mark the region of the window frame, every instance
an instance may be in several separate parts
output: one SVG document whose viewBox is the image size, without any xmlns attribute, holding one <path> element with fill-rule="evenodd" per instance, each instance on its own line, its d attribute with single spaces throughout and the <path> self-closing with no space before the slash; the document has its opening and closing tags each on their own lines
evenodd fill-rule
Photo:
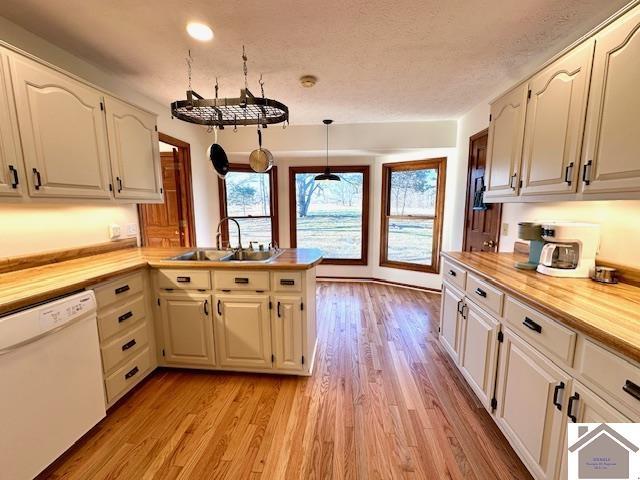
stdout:
<svg viewBox="0 0 640 480">
<path fill-rule="evenodd" d="M 360 258 L 347 259 L 343 258 L 333 258 L 323 257 L 322 264 L 329 265 L 353 265 L 364 266 L 368 265 L 369 223 L 369 213 L 370 165 L 350 165 L 344 166 L 340 166 L 331 167 L 331 173 L 363 173 L 362 201 L 362 217 L 361 240 Z M 297 199 L 296 182 L 295 178 L 297 174 L 317 174 L 325 172 L 326 166 L 315 165 L 311 166 L 303 166 L 289 167 L 289 207 L 290 243 L 292 248 L 297 248 Z"/>
<path fill-rule="evenodd" d="M 380 253 L 379 266 L 428 273 L 439 273 L 440 265 L 440 251 L 442 239 L 442 226 L 444 207 L 446 176 L 446 157 L 392 163 L 382 164 L 382 196 L 380 234 Z M 438 177 L 437 181 L 435 215 L 390 215 L 391 205 L 391 174 L 395 171 L 412 171 L 424 169 L 437 169 Z M 389 222 L 391 218 L 426 220 L 433 220 L 432 257 L 431 265 L 425 265 L 414 263 L 397 261 L 388 259 L 388 232 Z"/>
<path fill-rule="evenodd" d="M 264 174 L 269 176 L 270 196 L 270 211 L 271 215 L 267 216 L 262 215 L 258 216 L 254 215 L 242 216 L 233 216 L 230 218 L 243 219 L 248 219 L 271 218 L 271 234 L 272 242 L 279 243 L 278 195 L 277 178 L 277 167 L 273 166 L 269 171 Z M 228 216 L 226 187 L 226 181 L 218 176 L 218 187 L 220 210 L 220 219 L 224 218 Z M 229 163 L 229 172 L 235 172 L 258 173 L 251 169 L 250 165 L 237 163 Z M 229 243 L 229 221 L 223 223 L 221 227 L 222 241 Z"/>
</svg>

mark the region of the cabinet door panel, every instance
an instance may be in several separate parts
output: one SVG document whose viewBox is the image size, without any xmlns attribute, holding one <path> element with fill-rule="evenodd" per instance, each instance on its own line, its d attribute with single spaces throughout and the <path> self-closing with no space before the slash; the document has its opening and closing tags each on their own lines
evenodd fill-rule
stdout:
<svg viewBox="0 0 640 480">
<path fill-rule="evenodd" d="M 167 363 L 182 364 L 199 364 L 211 366 L 215 365 L 215 358 L 213 342 L 213 321 L 211 315 L 211 297 L 206 294 L 187 294 L 183 295 L 161 295 L 161 310 L 165 351 L 165 359 Z"/>
<path fill-rule="evenodd" d="M 121 198 L 141 200 L 162 200 L 160 170 L 159 144 L 155 116 L 107 96 L 106 100 L 106 110 L 108 134 L 112 168 L 115 179 L 115 198 Z"/>
<path fill-rule="evenodd" d="M 530 97 L 527 107 L 523 156 L 522 183 L 521 195 L 540 194 L 572 193 L 576 192 L 582 142 L 584 120 L 594 41 L 590 40 L 558 60 L 533 78 L 529 84 Z"/>
<path fill-rule="evenodd" d="M 23 192 L 22 187 L 25 181 L 22 154 L 19 142 L 19 136 L 17 122 L 14 113 L 13 97 L 10 88 L 9 67 L 7 50 L 0 48 L 0 196 L 21 196 Z"/>
<path fill-rule="evenodd" d="M 248 368 L 263 367 L 271 367 L 271 334 L 270 330 L 269 301 L 268 297 L 264 295 L 230 295 L 216 295 L 216 336 L 221 365 L 227 367 L 243 367 Z"/>
<path fill-rule="evenodd" d="M 463 299 L 464 295 L 448 285 L 447 283 L 443 283 L 443 288 L 441 312 L 440 337 L 442 344 L 456 362 L 458 362 L 459 345 L 460 329 L 461 329 L 459 308 Z"/>
<path fill-rule="evenodd" d="M 589 182 L 582 182 L 582 190 L 586 193 L 611 192 L 640 192 L 640 130 L 638 126 L 638 113 L 640 109 L 640 47 L 640 7 L 637 7 L 597 35 L 594 59 L 584 144 L 583 162 Z"/>
<path fill-rule="evenodd" d="M 527 84 L 522 84 L 491 104 L 491 121 L 489 129 L 489 134 L 487 154 L 487 165 L 485 183 L 487 190 L 484 198 L 518 196 L 518 178 L 522 152 L 527 95 Z"/>
<path fill-rule="evenodd" d="M 528 467 L 534 471 L 536 477 L 542 479 L 553 478 L 557 464 L 560 440 L 563 433 L 566 420 L 564 413 L 553 405 L 555 387 L 563 384 L 564 388 L 558 390 L 558 400 L 564 408 L 570 385 L 570 377 L 551 362 L 506 328 L 500 355 L 500 368 L 496 396 L 498 404 L 496 414 L 497 420 L 514 447 L 519 451 Z"/>
<path fill-rule="evenodd" d="M 274 360 L 274 367 L 278 369 L 295 370 L 301 370 L 303 367 L 302 361 L 303 349 L 303 326 L 302 311 L 301 307 L 302 301 L 301 297 L 278 296 L 274 298 L 275 309 L 272 318 L 272 325 Z"/>
<path fill-rule="evenodd" d="M 489 408 L 494 389 L 497 360 L 497 337 L 500 326 L 499 322 L 469 301 L 466 312 L 466 318 L 462 318 L 463 330 L 460 351 L 460 369 L 484 405 Z"/>
<path fill-rule="evenodd" d="M 104 114 L 101 108 L 102 93 L 71 78 L 23 57 L 11 55 L 11 68 L 18 119 L 30 194 L 37 197 L 71 197 L 110 198 L 109 155 Z"/>
</svg>

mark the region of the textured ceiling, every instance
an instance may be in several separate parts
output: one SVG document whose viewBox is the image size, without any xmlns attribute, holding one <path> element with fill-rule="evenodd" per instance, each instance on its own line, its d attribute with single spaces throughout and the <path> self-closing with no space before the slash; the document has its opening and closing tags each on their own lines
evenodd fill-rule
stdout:
<svg viewBox="0 0 640 480">
<path fill-rule="evenodd" d="M 289 0 L 242 0 L 224 1 L 198 0 L 3 0 L 0 4 L 0 15 L 106 70 L 118 74 L 148 96 L 166 103 L 183 96 L 187 86 L 185 55 L 191 47 L 193 59 L 193 88 L 200 93 L 212 97 L 214 76 L 219 76 L 222 96 L 238 96 L 242 83 L 241 45 L 245 44 L 249 58 L 250 88 L 258 94 L 257 77 L 263 72 L 266 94 L 290 105 L 292 123 L 313 124 L 328 116 L 341 123 L 403 121 L 455 118 L 511 80 L 516 80 L 534 66 L 560 50 L 625 4 L 626 0 L 333 0 L 311 1 Z M 216 35 L 211 43 L 198 43 L 186 35 L 185 23 L 195 20 L 210 24 Z M 297 82 L 302 74 L 314 74 L 320 79 L 313 89 L 303 89 Z"/>
</svg>

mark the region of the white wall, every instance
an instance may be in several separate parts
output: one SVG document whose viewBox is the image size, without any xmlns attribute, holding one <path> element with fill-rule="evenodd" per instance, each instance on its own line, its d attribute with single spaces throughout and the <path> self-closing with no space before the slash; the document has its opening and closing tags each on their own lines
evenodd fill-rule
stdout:
<svg viewBox="0 0 640 480">
<path fill-rule="evenodd" d="M 137 223 L 136 206 L 111 203 L 92 203 L 82 206 L 68 203 L 58 204 L 33 201 L 22 204 L 0 204 L 1 247 L 0 256 L 9 256 L 57 248 L 74 247 L 108 240 L 108 224 L 117 221 L 121 223 Z M 206 157 L 206 149 L 209 139 L 203 128 L 177 120 L 171 120 L 168 106 L 160 104 L 137 92 L 129 85 L 121 81 L 116 75 L 104 71 L 0 17 L 0 39 L 40 58 L 81 77 L 94 84 L 159 115 L 158 130 L 191 144 L 192 156 L 194 199 L 195 207 L 206 212 L 211 203 L 217 196 L 217 187 L 211 190 L 209 182 L 214 175 L 210 169 Z M 210 217 L 206 215 L 196 215 L 196 232 L 199 243 L 212 244 L 213 228 Z M 34 226 L 38 227 L 38 237 L 25 241 L 26 236 L 33 236 Z M 76 231 L 72 233 L 66 232 L 69 228 Z M 59 212 L 65 212 L 67 216 L 61 216 Z M 61 221 L 65 228 L 60 230 Z"/>
</svg>

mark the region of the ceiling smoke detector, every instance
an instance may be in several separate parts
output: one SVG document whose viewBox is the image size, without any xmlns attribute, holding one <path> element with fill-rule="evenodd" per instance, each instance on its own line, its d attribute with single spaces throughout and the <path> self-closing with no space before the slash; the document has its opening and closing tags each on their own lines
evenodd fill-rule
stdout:
<svg viewBox="0 0 640 480">
<path fill-rule="evenodd" d="M 310 88 L 314 86 L 317 82 L 318 78 L 312 75 L 305 75 L 300 78 L 300 83 L 302 87 L 306 88 Z"/>
</svg>

